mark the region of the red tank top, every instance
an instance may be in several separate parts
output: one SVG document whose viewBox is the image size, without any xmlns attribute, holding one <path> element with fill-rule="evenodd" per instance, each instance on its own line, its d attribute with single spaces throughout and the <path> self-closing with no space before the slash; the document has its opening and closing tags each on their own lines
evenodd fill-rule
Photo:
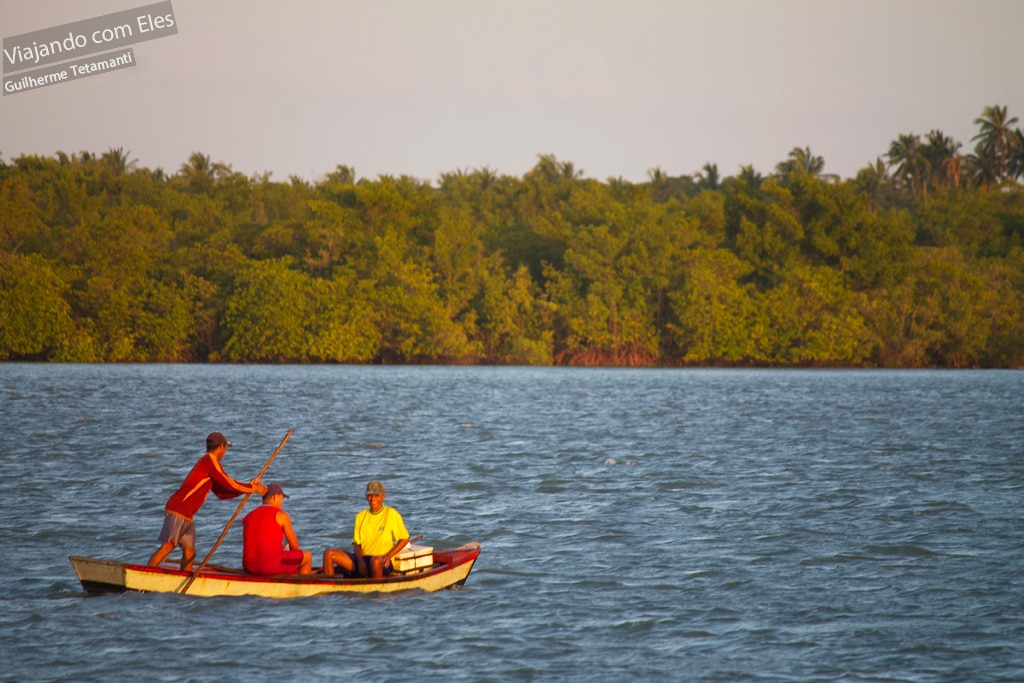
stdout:
<svg viewBox="0 0 1024 683">
<path fill-rule="evenodd" d="M 247 514 L 243 520 L 243 568 L 252 573 L 259 573 L 261 567 L 267 564 L 274 566 L 278 565 L 283 554 L 283 546 L 284 534 L 280 524 L 275 520 L 279 509 L 271 505 L 263 505 Z"/>
</svg>

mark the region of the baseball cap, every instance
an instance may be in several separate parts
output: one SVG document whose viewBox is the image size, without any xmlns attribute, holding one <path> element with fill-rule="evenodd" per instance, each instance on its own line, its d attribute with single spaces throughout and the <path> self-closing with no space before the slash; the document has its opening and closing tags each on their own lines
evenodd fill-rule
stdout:
<svg viewBox="0 0 1024 683">
<path fill-rule="evenodd" d="M 208 450 L 212 450 L 223 444 L 229 447 L 233 444 L 226 440 L 225 436 L 219 432 L 211 432 L 206 439 L 206 447 Z"/>
<path fill-rule="evenodd" d="M 289 498 L 290 496 L 284 493 L 282 487 L 277 483 L 272 483 L 267 486 L 267 492 L 262 496 L 266 499 L 274 495 L 281 495 L 285 498 Z"/>
</svg>

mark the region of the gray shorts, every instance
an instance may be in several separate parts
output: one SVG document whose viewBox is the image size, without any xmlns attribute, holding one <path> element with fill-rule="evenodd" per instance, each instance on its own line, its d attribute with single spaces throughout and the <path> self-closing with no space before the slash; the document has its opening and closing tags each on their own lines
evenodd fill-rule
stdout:
<svg viewBox="0 0 1024 683">
<path fill-rule="evenodd" d="M 173 548 L 177 546 L 190 548 L 194 550 L 195 546 L 195 529 L 194 522 L 190 522 L 175 514 L 166 513 L 159 539 L 161 544 L 170 542 Z"/>
</svg>

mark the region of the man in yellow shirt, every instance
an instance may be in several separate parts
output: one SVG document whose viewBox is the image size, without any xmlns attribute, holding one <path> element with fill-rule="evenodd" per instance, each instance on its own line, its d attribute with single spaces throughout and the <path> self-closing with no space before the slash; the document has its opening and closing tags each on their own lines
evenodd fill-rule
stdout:
<svg viewBox="0 0 1024 683">
<path fill-rule="evenodd" d="M 366 497 L 369 508 L 360 511 L 355 518 L 353 536 L 354 554 L 340 549 L 326 549 L 323 558 L 323 574 L 329 576 L 334 574 L 336 565 L 358 577 L 380 578 L 392 571 L 391 559 L 408 544 L 409 535 L 401 515 L 394 508 L 383 505 L 386 494 L 384 486 L 380 481 L 373 480 L 366 485 Z"/>
</svg>

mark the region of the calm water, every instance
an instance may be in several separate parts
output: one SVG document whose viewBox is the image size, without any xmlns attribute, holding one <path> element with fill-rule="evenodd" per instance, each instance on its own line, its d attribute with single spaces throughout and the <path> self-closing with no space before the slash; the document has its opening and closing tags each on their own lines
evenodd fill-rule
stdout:
<svg viewBox="0 0 1024 683">
<path fill-rule="evenodd" d="M 0 463 L 4 485 L 0 589 L 0 677 L 4 680 L 389 680 L 1024 681 L 1024 372 L 958 372 L 508 369 L 466 368 L 0 365 Z M 143 562 L 155 548 L 165 500 L 202 452 L 205 433 L 221 429 L 234 443 L 224 467 L 237 478 L 253 477 L 290 428 L 295 431 L 266 477 L 284 484 L 300 542 L 315 551 L 346 544 L 366 480 L 380 477 L 411 531 L 439 548 L 479 540 L 484 550 L 464 590 L 386 597 L 331 596 L 290 601 L 132 594 L 85 597 L 66 558 L 73 553 Z M 200 558 L 217 537 L 238 503 L 210 498 L 197 519 Z M 214 561 L 240 563 L 240 528 L 236 524 Z"/>
</svg>

